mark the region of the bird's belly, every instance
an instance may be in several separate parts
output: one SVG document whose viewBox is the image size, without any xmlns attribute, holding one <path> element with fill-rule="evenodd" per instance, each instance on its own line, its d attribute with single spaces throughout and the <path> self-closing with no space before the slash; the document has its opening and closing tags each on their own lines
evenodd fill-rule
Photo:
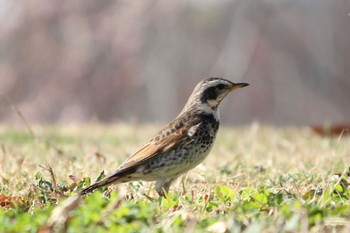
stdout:
<svg viewBox="0 0 350 233">
<path fill-rule="evenodd" d="M 186 172 L 195 167 L 203 161 L 208 155 L 212 147 L 212 143 L 208 144 L 204 144 L 196 147 L 190 145 L 171 151 L 155 160 L 150 162 L 149 166 L 142 172 L 146 175 L 142 178 L 145 180 L 155 180 L 161 177 L 172 177 L 180 175 Z"/>
</svg>

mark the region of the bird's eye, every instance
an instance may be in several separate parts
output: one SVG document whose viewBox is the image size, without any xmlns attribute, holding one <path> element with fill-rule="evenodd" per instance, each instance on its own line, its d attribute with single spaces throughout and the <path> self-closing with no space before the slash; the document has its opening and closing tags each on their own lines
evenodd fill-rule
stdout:
<svg viewBox="0 0 350 233">
<path fill-rule="evenodd" d="M 222 90 L 227 86 L 223 84 L 219 84 L 218 86 L 217 84 L 217 88 L 220 90 Z"/>
</svg>

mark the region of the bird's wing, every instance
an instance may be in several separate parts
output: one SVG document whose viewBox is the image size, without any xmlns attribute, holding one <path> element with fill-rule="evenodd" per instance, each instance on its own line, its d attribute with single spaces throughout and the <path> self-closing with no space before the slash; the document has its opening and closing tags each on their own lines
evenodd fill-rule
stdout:
<svg viewBox="0 0 350 233">
<path fill-rule="evenodd" d="M 175 148 L 181 144 L 186 144 L 192 141 L 192 137 L 201 123 L 186 129 L 182 127 L 176 130 L 168 135 L 164 137 L 158 137 L 160 138 L 155 137 L 146 143 L 123 163 L 120 166 L 117 171 L 122 171 L 141 164 L 143 162 L 152 158 L 160 153 L 164 153 L 171 150 Z"/>
</svg>

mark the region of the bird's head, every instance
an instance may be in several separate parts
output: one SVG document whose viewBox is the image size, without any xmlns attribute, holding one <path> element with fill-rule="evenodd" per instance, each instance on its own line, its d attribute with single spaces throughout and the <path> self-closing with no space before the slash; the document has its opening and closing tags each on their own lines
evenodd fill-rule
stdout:
<svg viewBox="0 0 350 233">
<path fill-rule="evenodd" d="M 232 91 L 236 89 L 248 86 L 250 84 L 244 83 L 234 83 L 228 80 L 220 78 L 208 78 L 203 80 L 199 83 L 197 85 L 193 91 L 183 111 L 184 111 L 190 108 L 197 108 L 209 113 L 210 112 L 216 111 L 219 105 L 224 98 Z"/>
</svg>

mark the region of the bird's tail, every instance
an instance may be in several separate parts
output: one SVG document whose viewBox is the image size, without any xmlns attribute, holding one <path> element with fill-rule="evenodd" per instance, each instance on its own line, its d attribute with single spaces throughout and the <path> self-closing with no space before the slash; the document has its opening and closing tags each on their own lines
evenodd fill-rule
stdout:
<svg viewBox="0 0 350 233">
<path fill-rule="evenodd" d="M 81 190 L 79 193 L 80 195 L 84 195 L 91 192 L 96 189 L 99 188 L 103 187 L 117 181 L 120 177 L 120 176 L 115 174 L 108 177 L 107 177 L 100 181 L 95 183 L 92 185 L 86 188 Z"/>
</svg>

